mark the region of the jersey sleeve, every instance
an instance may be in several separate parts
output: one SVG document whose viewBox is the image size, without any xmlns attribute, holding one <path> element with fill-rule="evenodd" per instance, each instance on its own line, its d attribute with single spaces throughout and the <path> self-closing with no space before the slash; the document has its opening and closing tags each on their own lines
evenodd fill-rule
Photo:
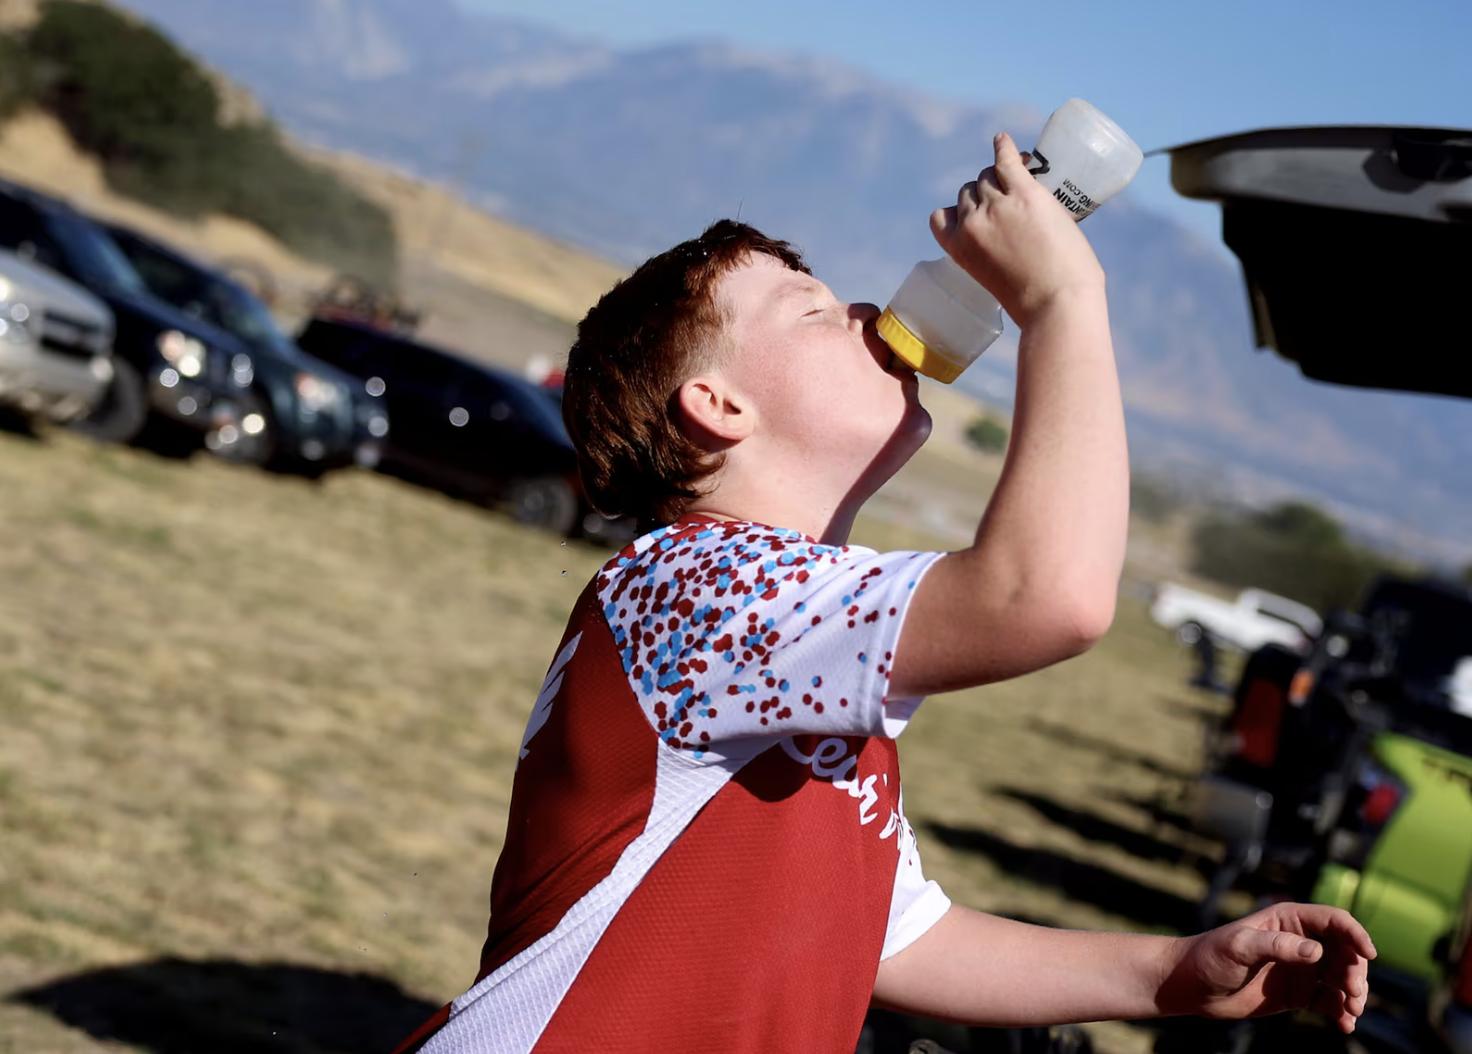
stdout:
<svg viewBox="0 0 1472 1054">
<path fill-rule="evenodd" d="M 654 537 L 646 547 L 600 579 L 600 599 L 630 684 L 664 743 L 706 761 L 741 753 L 774 738 L 803 734 L 898 736 L 919 704 L 919 699 L 888 699 L 889 669 L 910 600 L 922 576 L 943 553 L 891 552 L 817 544 L 796 533 L 745 524 L 713 524 Z"/>
<path fill-rule="evenodd" d="M 903 813 L 903 797 L 901 793 L 899 808 L 899 855 L 885 937 L 881 953 L 881 961 L 899 952 L 912 943 L 945 915 L 953 904 L 936 882 L 925 878 L 914 833 Z"/>
</svg>

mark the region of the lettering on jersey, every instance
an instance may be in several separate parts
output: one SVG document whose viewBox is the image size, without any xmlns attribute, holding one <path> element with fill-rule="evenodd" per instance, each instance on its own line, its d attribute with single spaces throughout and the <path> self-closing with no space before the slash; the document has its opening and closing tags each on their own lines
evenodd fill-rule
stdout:
<svg viewBox="0 0 1472 1054">
<path fill-rule="evenodd" d="M 833 786 L 857 800 L 860 826 L 866 826 L 879 817 L 874 808 L 878 803 L 878 794 L 874 785 L 877 778 L 888 784 L 887 774 L 871 773 L 860 782 L 854 772 L 858 763 L 858 752 L 850 753 L 846 741 L 838 737 L 829 737 L 820 741 L 811 754 L 803 752 L 791 738 L 780 740 L 782 748 L 794 761 L 809 766 L 818 777 L 831 779 Z M 900 815 L 892 808 L 880 833 L 881 840 L 889 838 L 898 829 Z"/>
<path fill-rule="evenodd" d="M 583 635 L 579 632 L 569 640 L 556 657 L 543 683 L 533 707 L 519 752 L 519 759 L 524 759 L 529 753 L 528 744 L 545 723 L 550 715 L 553 703 L 563 683 L 565 669 L 575 653 Z"/>
</svg>

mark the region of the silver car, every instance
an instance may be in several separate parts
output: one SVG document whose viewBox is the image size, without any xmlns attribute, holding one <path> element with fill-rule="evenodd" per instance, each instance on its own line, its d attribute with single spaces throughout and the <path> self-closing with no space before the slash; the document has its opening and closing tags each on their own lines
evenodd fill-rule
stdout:
<svg viewBox="0 0 1472 1054">
<path fill-rule="evenodd" d="M 60 423 L 81 419 L 100 402 L 112 378 L 113 315 L 103 302 L 73 282 L 5 250 L 0 250 L 0 404 Z"/>
</svg>

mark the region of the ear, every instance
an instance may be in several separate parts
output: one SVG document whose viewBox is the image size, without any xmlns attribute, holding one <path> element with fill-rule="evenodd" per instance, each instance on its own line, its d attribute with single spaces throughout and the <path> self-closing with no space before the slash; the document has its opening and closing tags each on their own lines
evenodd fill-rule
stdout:
<svg viewBox="0 0 1472 1054">
<path fill-rule="evenodd" d="M 754 407 L 747 398 L 719 376 L 707 374 L 694 377 L 682 383 L 675 396 L 681 419 L 694 442 L 714 450 L 725 450 L 749 436 L 756 425 Z"/>
</svg>

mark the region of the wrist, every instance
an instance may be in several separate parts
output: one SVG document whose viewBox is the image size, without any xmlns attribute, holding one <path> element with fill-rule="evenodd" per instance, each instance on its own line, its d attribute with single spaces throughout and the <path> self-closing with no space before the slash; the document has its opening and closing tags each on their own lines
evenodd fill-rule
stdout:
<svg viewBox="0 0 1472 1054">
<path fill-rule="evenodd" d="M 1201 1004 L 1201 992 L 1192 990 L 1185 966 L 1186 961 L 1192 952 L 1197 937 L 1174 937 L 1165 938 L 1152 967 L 1154 990 L 1153 1000 L 1156 1014 L 1162 1017 L 1197 1013 Z"/>
<path fill-rule="evenodd" d="M 1104 277 L 1101 273 L 1096 280 L 1087 280 L 1054 287 L 1036 296 L 1028 298 L 1009 311 L 1021 329 L 1025 330 L 1056 318 L 1103 313 L 1107 316 L 1107 301 Z"/>
</svg>

